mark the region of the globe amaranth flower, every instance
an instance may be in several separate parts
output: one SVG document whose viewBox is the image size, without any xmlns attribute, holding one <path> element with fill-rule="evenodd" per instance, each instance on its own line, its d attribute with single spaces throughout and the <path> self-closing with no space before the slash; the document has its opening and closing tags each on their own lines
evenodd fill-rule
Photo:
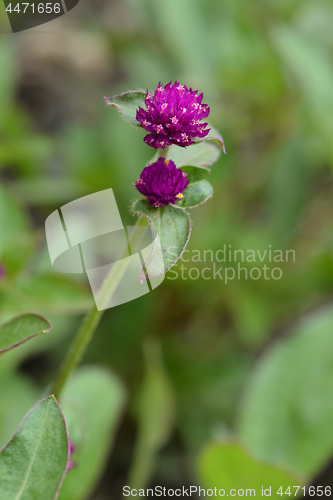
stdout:
<svg viewBox="0 0 333 500">
<path fill-rule="evenodd" d="M 173 204 L 180 200 L 183 196 L 183 193 L 188 184 L 186 174 L 176 167 L 175 163 L 171 160 L 166 160 L 160 157 L 157 161 L 144 168 L 139 179 L 135 182 L 134 187 L 149 200 L 149 206 L 159 207 L 168 205 L 169 203 Z"/>
<path fill-rule="evenodd" d="M 197 91 L 193 91 L 185 86 L 181 85 L 176 81 L 172 86 L 171 81 L 163 88 L 160 82 L 153 95 L 147 90 L 145 98 L 145 103 L 147 111 L 140 107 L 137 112 L 136 119 L 140 122 L 142 126 L 149 134 L 144 137 L 144 142 L 150 146 L 156 148 L 163 148 L 173 144 L 184 147 L 194 144 L 193 138 L 203 138 L 208 134 L 210 129 L 207 129 L 208 123 L 201 123 L 202 120 L 208 117 L 210 110 L 207 104 L 202 104 L 203 94 L 198 95 Z"/>
</svg>

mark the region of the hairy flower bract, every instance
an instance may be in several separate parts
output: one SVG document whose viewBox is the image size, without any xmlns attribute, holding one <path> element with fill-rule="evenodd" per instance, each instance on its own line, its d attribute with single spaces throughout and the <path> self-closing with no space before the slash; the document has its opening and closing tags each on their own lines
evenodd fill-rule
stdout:
<svg viewBox="0 0 333 500">
<path fill-rule="evenodd" d="M 207 104 L 202 104 L 203 95 L 176 82 L 172 85 L 170 81 L 164 88 L 160 82 L 153 95 L 147 90 L 145 98 L 145 103 L 147 111 L 140 107 L 137 112 L 136 119 L 140 122 L 142 126 L 149 134 L 144 137 L 144 142 L 150 146 L 156 148 L 163 148 L 173 144 L 184 147 L 194 144 L 193 138 L 203 138 L 208 134 L 210 129 L 207 129 L 208 123 L 203 123 L 200 121 L 208 117 L 210 110 Z"/>
<path fill-rule="evenodd" d="M 168 205 L 169 203 L 173 204 L 180 200 L 183 196 L 183 193 L 188 184 L 186 174 L 176 167 L 175 163 L 171 160 L 166 160 L 160 157 L 157 161 L 144 168 L 139 179 L 135 182 L 134 187 L 149 200 L 149 206 L 159 207 Z"/>
</svg>

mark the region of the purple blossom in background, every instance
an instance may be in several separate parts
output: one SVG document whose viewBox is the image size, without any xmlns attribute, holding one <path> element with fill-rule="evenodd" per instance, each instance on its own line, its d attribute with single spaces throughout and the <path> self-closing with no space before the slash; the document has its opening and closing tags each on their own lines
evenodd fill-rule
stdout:
<svg viewBox="0 0 333 500">
<path fill-rule="evenodd" d="M 159 207 L 168 205 L 170 203 L 174 204 L 183 197 L 183 193 L 188 184 L 188 181 L 185 173 L 178 169 L 172 160 L 166 160 L 163 158 L 159 158 L 156 162 L 144 168 L 139 179 L 135 182 L 134 187 L 149 200 L 149 206 Z"/>
<path fill-rule="evenodd" d="M 0 263 L 0 279 L 1 279 L 5 276 L 6 272 L 5 274 L 5 269 L 3 265 Z"/>
<path fill-rule="evenodd" d="M 193 138 L 203 138 L 208 134 L 210 129 L 206 128 L 209 123 L 200 123 L 200 121 L 208 117 L 210 110 L 207 104 L 202 104 L 203 94 L 197 95 L 197 91 L 193 91 L 185 86 L 181 85 L 176 81 L 172 86 L 171 82 L 164 87 L 162 87 L 160 82 L 153 96 L 147 91 L 145 99 L 147 111 L 140 107 L 137 112 L 136 117 L 146 131 L 150 133 L 144 137 L 144 142 L 150 146 L 156 148 L 163 148 L 173 144 L 184 147 L 194 144 Z"/>
<path fill-rule="evenodd" d="M 66 472 L 67 472 L 76 467 L 76 463 L 72 461 L 71 462 L 71 458 L 75 450 L 75 445 L 69 439 L 69 463 L 68 463 Z"/>
</svg>

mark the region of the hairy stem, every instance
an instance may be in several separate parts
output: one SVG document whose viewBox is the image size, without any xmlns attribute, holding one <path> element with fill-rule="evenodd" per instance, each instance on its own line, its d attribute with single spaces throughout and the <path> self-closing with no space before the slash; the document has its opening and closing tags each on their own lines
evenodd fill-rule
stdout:
<svg viewBox="0 0 333 500">
<path fill-rule="evenodd" d="M 117 265 L 112 266 L 111 270 L 106 277 L 99 292 L 98 302 L 101 306 L 99 311 L 94 304 L 92 308 L 86 315 L 61 365 L 51 388 L 50 394 L 53 394 L 58 399 L 61 392 L 69 378 L 80 362 L 86 349 L 90 342 L 105 310 L 103 309 L 107 304 L 114 293 L 124 274 L 129 264 L 129 260 L 123 260 L 127 255 L 127 249 L 124 249 L 118 260 Z M 142 231 L 138 230 L 142 218 L 140 216 L 131 235 L 131 245 L 133 249 L 139 242 L 142 236 Z"/>
<path fill-rule="evenodd" d="M 158 158 L 162 158 L 161 157 L 166 159 L 168 154 L 169 146 L 167 146 L 163 149 L 158 149 L 157 156 L 158 154 Z"/>
</svg>

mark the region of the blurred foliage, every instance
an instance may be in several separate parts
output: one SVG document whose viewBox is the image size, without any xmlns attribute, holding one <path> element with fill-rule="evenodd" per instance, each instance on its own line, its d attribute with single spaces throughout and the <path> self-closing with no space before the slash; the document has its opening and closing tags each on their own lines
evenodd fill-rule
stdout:
<svg viewBox="0 0 333 500">
<path fill-rule="evenodd" d="M 160 345 L 150 339 L 146 339 L 144 346 L 146 364 L 145 375 L 141 390 L 138 395 L 136 404 L 138 417 L 138 435 L 132 461 L 133 465 L 131 469 L 131 473 L 128 479 L 128 484 L 133 488 L 140 489 L 148 486 L 158 451 L 168 442 L 173 427 L 175 410 L 175 403 L 172 388 L 161 359 Z"/>
<path fill-rule="evenodd" d="M 66 388 L 61 398 L 61 406 L 64 411 L 69 433 L 75 444 L 73 458 L 79 466 L 66 476 L 59 496 L 59 500 L 80 500 L 86 497 L 95 486 L 105 467 L 105 463 L 123 408 L 125 400 L 125 392 L 119 381 L 106 370 L 96 367 L 85 367 L 79 369 Z"/>
<path fill-rule="evenodd" d="M 287 466 L 292 470 L 312 476 L 320 470 L 330 458 L 332 453 L 332 436 L 329 430 L 333 416 L 333 412 L 331 396 L 333 388 L 332 366 L 333 318 L 332 309 L 330 308 L 304 318 L 301 324 L 285 339 L 276 344 L 272 350 L 266 354 L 258 365 L 250 382 L 241 416 L 240 434 L 251 449 L 263 458 L 270 459 Z"/>
<path fill-rule="evenodd" d="M 199 466 L 199 476 L 203 483 L 208 488 L 220 490 L 224 490 L 225 494 L 229 496 L 227 492 L 236 487 L 244 491 L 246 496 L 264 496 L 262 491 L 265 491 L 267 496 L 275 500 L 282 497 L 278 490 L 285 492 L 289 488 L 293 495 L 296 496 L 294 488 L 300 488 L 304 486 L 304 482 L 301 477 L 297 477 L 278 467 L 259 461 L 251 456 L 237 443 L 230 442 L 228 443 L 209 443 L 204 449 L 200 457 Z M 237 496 L 242 496 L 241 491 Z M 248 490 L 252 490 L 250 495 Z"/>
<path fill-rule="evenodd" d="M 332 326 L 326 320 L 332 313 L 333 257 L 332 137 L 333 129 L 333 6 L 330 0 L 222 0 L 190 0 L 159 2 L 152 0 L 81 0 L 78 6 L 62 18 L 29 32 L 2 37 L 0 47 L 0 262 L 5 274 L 0 279 L 0 323 L 23 311 L 44 314 L 54 326 L 49 334 L 10 352 L 0 358 L 0 433 L 2 444 L 52 378 L 80 320 L 81 314 L 94 303 L 85 276 L 66 276 L 54 272 L 48 258 L 43 227 L 46 217 L 58 207 L 79 197 L 110 187 L 114 189 L 124 225 L 134 223 L 127 209 L 136 195 L 132 185 L 153 153 L 142 141 L 143 133 L 126 125 L 114 110 L 107 108 L 102 98 L 131 89 L 155 89 L 157 84 L 176 80 L 201 91 L 211 110 L 210 121 L 223 135 L 227 151 L 212 170 L 213 199 L 191 212 L 193 227 L 187 260 L 193 252 L 226 248 L 262 251 L 295 249 L 296 261 L 276 263 L 283 273 L 281 280 L 237 279 L 230 281 L 175 278 L 171 271 L 155 292 L 107 312 L 84 359 L 86 363 L 102 364 L 117 373 L 129 390 L 130 406 L 119 433 L 110 463 L 94 500 L 116 497 L 127 477 L 138 429 L 146 417 L 135 402 L 147 388 L 143 344 L 147 334 L 161 345 L 161 363 L 177 410 L 173 430 L 167 417 L 164 446 L 154 460 L 155 470 L 150 482 L 172 487 L 197 481 L 195 462 L 206 441 L 240 435 L 259 457 L 314 475 L 333 457 L 333 435 L 330 424 L 332 379 L 330 353 Z M 211 262 L 181 262 L 173 269 L 180 273 L 180 266 L 206 268 Z M 3 6 L 0 7 L 0 28 L 9 30 Z M 13 422 L 2 412 L 5 406 L 13 416 Z M 246 261 L 241 267 L 254 267 Z"/>
</svg>

